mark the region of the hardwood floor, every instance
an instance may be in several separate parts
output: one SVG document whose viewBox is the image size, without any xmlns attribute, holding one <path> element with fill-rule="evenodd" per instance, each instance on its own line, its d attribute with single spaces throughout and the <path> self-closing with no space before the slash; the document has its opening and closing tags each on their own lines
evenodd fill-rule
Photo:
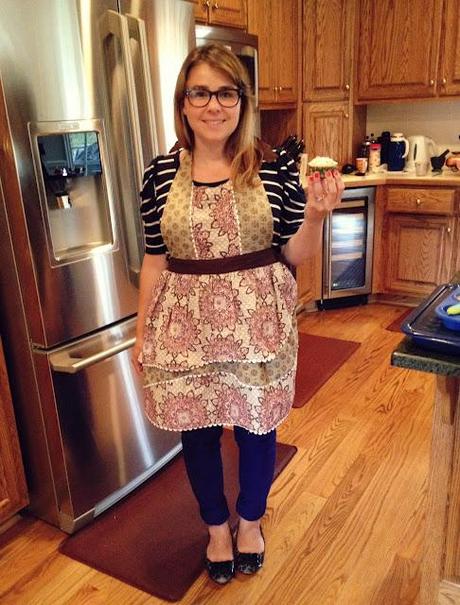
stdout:
<svg viewBox="0 0 460 605">
<path fill-rule="evenodd" d="M 393 368 L 389 364 L 390 354 L 403 335 L 383 329 L 404 309 L 387 305 L 374 304 L 313 314 L 300 318 L 299 329 L 308 333 L 360 341 L 362 345 L 341 368 L 303 408 L 293 410 L 279 430 L 279 440 L 297 445 L 298 453 L 273 485 L 264 525 L 267 548 L 266 565 L 256 577 L 238 577 L 224 588 L 216 587 L 202 574 L 181 602 L 185 604 L 258 605 L 416 605 L 419 584 L 419 567 L 423 539 L 434 383 L 433 375 Z M 56 548 L 66 535 L 41 521 L 25 518 L 0 536 L 0 602 L 4 605 L 151 605 L 167 603 L 59 554 Z"/>
</svg>

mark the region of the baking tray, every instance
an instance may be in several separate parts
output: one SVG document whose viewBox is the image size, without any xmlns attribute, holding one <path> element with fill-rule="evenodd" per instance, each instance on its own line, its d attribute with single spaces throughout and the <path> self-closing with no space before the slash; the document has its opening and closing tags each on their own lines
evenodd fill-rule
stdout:
<svg viewBox="0 0 460 605">
<path fill-rule="evenodd" d="M 415 309 L 410 314 L 401 325 L 402 332 L 411 337 L 414 343 L 422 347 L 444 353 L 456 355 L 460 355 L 460 333 L 446 328 L 441 320 L 436 314 L 436 308 L 452 295 L 453 292 L 458 289 L 459 284 L 444 284 L 435 289 L 431 295 Z"/>
</svg>

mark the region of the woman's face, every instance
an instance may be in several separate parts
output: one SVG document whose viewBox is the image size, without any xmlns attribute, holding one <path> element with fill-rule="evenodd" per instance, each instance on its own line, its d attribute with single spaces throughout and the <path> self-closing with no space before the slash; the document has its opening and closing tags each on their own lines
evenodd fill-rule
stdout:
<svg viewBox="0 0 460 605">
<path fill-rule="evenodd" d="M 194 131 L 195 144 L 225 144 L 228 139 L 238 126 L 241 108 L 241 99 L 234 107 L 222 107 L 214 94 L 205 107 L 194 107 L 186 96 L 184 100 L 183 113 L 187 118 L 190 128 Z M 213 92 L 224 89 L 236 89 L 235 84 L 225 73 L 204 63 L 199 63 L 190 70 L 186 85 L 186 89 L 205 89 Z"/>
</svg>

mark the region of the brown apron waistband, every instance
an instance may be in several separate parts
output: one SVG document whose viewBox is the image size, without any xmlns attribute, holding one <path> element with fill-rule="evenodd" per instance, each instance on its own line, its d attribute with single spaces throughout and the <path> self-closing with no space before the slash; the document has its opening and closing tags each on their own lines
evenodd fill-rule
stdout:
<svg viewBox="0 0 460 605">
<path fill-rule="evenodd" d="M 168 257 L 168 270 L 175 273 L 192 274 L 218 274 L 254 268 L 269 265 L 281 261 L 281 254 L 279 250 L 272 248 L 268 248 L 259 251 L 247 253 L 240 255 L 215 259 L 181 259 L 173 257 Z"/>
</svg>

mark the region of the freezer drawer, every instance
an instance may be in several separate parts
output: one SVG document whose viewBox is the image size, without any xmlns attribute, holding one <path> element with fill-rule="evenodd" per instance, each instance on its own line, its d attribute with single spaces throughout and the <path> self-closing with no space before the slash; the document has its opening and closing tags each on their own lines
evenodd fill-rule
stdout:
<svg viewBox="0 0 460 605">
<path fill-rule="evenodd" d="M 64 456 L 68 501 L 60 501 L 61 525 L 66 531 L 71 531 L 102 511 L 135 487 L 171 459 L 180 449 L 180 433 L 158 430 L 146 419 L 143 408 L 142 385 L 130 362 L 130 349 L 134 343 L 135 318 L 56 351 L 47 355 L 51 374 Z"/>
</svg>

